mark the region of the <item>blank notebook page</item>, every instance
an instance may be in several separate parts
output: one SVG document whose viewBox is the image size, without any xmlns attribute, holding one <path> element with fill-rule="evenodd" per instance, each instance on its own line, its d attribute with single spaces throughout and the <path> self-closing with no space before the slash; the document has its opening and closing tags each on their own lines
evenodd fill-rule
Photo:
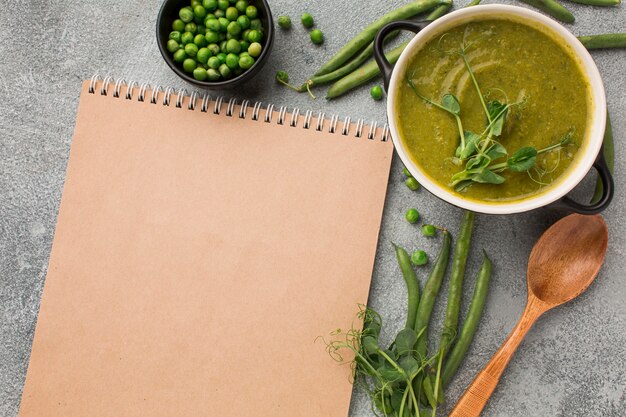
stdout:
<svg viewBox="0 0 626 417">
<path fill-rule="evenodd" d="M 125 98 L 125 86 L 119 96 L 100 94 L 100 83 L 92 94 L 84 82 L 59 215 L 19 416 L 24 417 L 183 417 L 208 416 L 239 417 L 347 417 L 352 387 L 350 368 L 332 361 L 318 337 L 352 324 L 359 306 L 367 302 L 392 153 L 392 143 L 355 136 L 353 125 L 350 134 L 330 133 L 328 120 L 321 131 L 303 128 L 301 115 L 295 128 L 289 125 L 289 113 L 284 124 L 263 121 L 265 109 L 258 121 L 252 120 L 250 107 L 242 119 L 237 105 L 232 116 L 213 113 L 213 102 L 207 112 L 188 109 L 188 97 L 178 109 L 174 94 L 168 107 L 162 103 L 163 93 L 151 104 L 149 90 L 145 101 Z"/>
</svg>

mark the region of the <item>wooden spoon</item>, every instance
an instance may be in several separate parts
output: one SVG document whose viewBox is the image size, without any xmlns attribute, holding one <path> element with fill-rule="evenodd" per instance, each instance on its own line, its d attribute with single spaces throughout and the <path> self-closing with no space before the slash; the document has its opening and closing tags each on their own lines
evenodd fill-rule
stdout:
<svg viewBox="0 0 626 417">
<path fill-rule="evenodd" d="M 541 315 L 552 308 L 570 301 L 586 290 L 596 277 L 603 263 L 608 243 L 608 228 L 600 215 L 588 216 L 573 214 L 562 219 L 549 228 L 541 237 L 532 250 L 529 260 L 527 274 L 528 294 L 527 305 L 519 321 L 507 339 L 493 357 L 468 388 L 448 417 L 474 417 L 479 416 L 487 403 L 510 359 L 528 331 Z"/>
</svg>

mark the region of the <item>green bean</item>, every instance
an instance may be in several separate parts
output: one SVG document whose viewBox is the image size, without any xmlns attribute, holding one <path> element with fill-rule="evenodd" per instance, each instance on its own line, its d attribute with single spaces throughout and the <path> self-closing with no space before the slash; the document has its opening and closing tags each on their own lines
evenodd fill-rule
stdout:
<svg viewBox="0 0 626 417">
<path fill-rule="evenodd" d="M 615 6 L 620 4 L 622 0 L 568 0 L 575 3 L 577 3 L 586 5 L 599 6 Z"/>
<path fill-rule="evenodd" d="M 475 214 L 470 211 L 465 211 L 457 239 L 453 258 L 446 312 L 442 334 L 439 349 L 439 353 L 444 361 L 445 359 L 453 340 L 456 335 L 458 324 L 458 320 L 463 284 L 474 224 Z"/>
<path fill-rule="evenodd" d="M 573 23 L 575 19 L 571 12 L 555 0 L 521 0 L 521 1 L 541 10 L 561 21 L 567 23 Z"/>
<path fill-rule="evenodd" d="M 612 174 L 614 170 L 614 161 L 615 157 L 614 152 L 614 145 L 611 122 L 608 111 L 607 110 L 607 115 L 605 132 L 604 136 L 603 147 L 604 156 L 608 167 Z M 596 184 L 595 191 L 590 204 L 595 204 L 602 198 L 603 192 L 603 184 L 600 178 L 598 178 Z"/>
<path fill-rule="evenodd" d="M 418 360 L 422 360 L 426 358 L 428 343 L 428 327 L 432 313 L 434 303 L 438 294 L 448 265 L 451 243 L 451 237 L 449 232 L 444 229 L 443 234 L 443 244 L 436 261 L 424 286 L 422 295 L 420 299 L 415 322 L 415 330 L 417 334 L 421 334 L 416 343 L 416 353 Z M 416 392 L 422 392 L 422 385 L 423 375 L 419 374 L 414 380 L 413 386 Z"/>
<path fill-rule="evenodd" d="M 375 60 L 371 60 L 366 64 L 339 80 L 331 86 L 327 93 L 326 98 L 331 99 L 338 97 L 378 76 L 380 74 L 380 70 Z M 386 56 L 389 62 L 393 64 L 398 60 L 402 52 L 408 43 L 408 42 L 401 45 L 387 53 Z"/>
<path fill-rule="evenodd" d="M 430 10 L 439 5 L 452 3 L 450 0 L 415 0 L 408 4 L 386 14 L 368 26 L 351 40 L 315 73 L 316 76 L 326 74 L 339 68 L 358 52 L 371 42 L 373 41 L 375 36 L 382 27 L 391 22 L 410 18 L 420 13 Z"/>
<path fill-rule="evenodd" d="M 450 4 L 447 4 L 441 5 L 434 9 L 426 18 L 427 21 L 433 21 L 444 15 L 449 11 L 452 6 L 451 2 Z"/>
<path fill-rule="evenodd" d="M 593 49 L 614 48 L 621 48 L 626 47 L 626 33 L 615 33 L 611 34 L 604 34 L 598 35 L 582 36 L 578 37 L 582 44 L 589 50 Z"/>
<path fill-rule="evenodd" d="M 466 353 L 472 341 L 481 317 L 487 296 L 492 273 L 492 264 L 486 253 L 483 250 L 483 262 L 476 281 L 470 307 L 457 340 L 445 363 L 442 375 L 442 380 L 444 387 L 448 384 L 456 372 Z"/>
<path fill-rule="evenodd" d="M 303 84 L 297 91 L 303 92 L 307 91 L 307 83 L 309 87 L 326 84 L 338 80 L 354 71 L 360 66 L 369 58 L 372 56 L 374 48 L 374 44 L 372 41 L 366 48 L 347 64 L 329 73 L 322 75 L 312 77 Z M 385 41 L 389 41 L 398 36 L 399 32 L 396 31 L 389 34 L 385 40 Z"/>
<path fill-rule="evenodd" d="M 419 287 L 416 274 L 411 264 L 411 260 L 406 250 L 401 247 L 394 244 L 397 260 L 405 280 L 408 294 L 408 299 L 407 318 L 405 327 L 412 329 L 414 328 L 419 302 Z"/>
</svg>

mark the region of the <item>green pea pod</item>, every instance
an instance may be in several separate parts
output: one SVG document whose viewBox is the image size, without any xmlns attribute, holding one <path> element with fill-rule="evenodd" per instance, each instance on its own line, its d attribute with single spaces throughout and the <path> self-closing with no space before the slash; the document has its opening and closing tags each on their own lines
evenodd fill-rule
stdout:
<svg viewBox="0 0 626 417">
<path fill-rule="evenodd" d="M 329 100 L 340 96 L 364 84 L 370 80 L 380 75 L 380 70 L 375 60 L 370 60 L 369 62 L 341 79 L 334 83 L 328 91 L 326 97 Z M 402 52 L 409 42 L 406 42 L 386 54 L 387 60 L 393 65 L 399 58 Z"/>
<path fill-rule="evenodd" d="M 566 23 L 573 23 L 575 19 L 571 12 L 555 0 L 520 0 L 523 2 L 539 9 L 559 20 Z"/>
<path fill-rule="evenodd" d="M 608 111 L 607 110 L 607 115 L 605 132 L 603 144 L 603 150 L 605 159 L 608 167 L 611 173 L 615 172 L 614 171 L 614 161 L 615 157 L 614 152 L 614 144 L 611 123 Z M 603 186 L 602 182 L 600 178 L 597 179 L 595 191 L 590 204 L 595 204 L 602 198 L 603 192 Z"/>
<path fill-rule="evenodd" d="M 417 277 L 411 263 L 410 258 L 406 250 L 401 247 L 394 244 L 397 259 L 407 287 L 408 297 L 408 301 L 407 318 L 405 327 L 414 330 L 415 323 L 419 302 L 419 287 Z"/>
<path fill-rule="evenodd" d="M 428 343 L 428 327 L 432 313 L 433 307 L 441 286 L 448 264 L 451 246 L 451 237 L 449 231 L 443 230 L 443 244 L 434 265 L 424 286 L 422 295 L 418 307 L 415 325 L 415 330 L 416 334 L 421 335 L 416 344 L 416 358 L 421 361 L 426 358 Z M 422 384 L 423 376 L 420 372 L 413 381 L 413 387 L 420 400 L 423 399 L 420 394 L 423 389 Z"/>
<path fill-rule="evenodd" d="M 439 5 L 452 3 L 450 0 L 416 0 L 397 9 L 386 14 L 368 26 L 351 40 L 326 63 L 316 72 L 315 76 L 326 74 L 335 70 L 343 65 L 358 52 L 371 42 L 382 27 L 391 22 L 407 19 L 424 12 L 431 10 Z"/>
<path fill-rule="evenodd" d="M 597 49 L 614 48 L 622 48 L 626 47 L 626 33 L 614 33 L 612 34 L 606 34 L 583 36 L 578 37 L 579 41 L 589 50 Z"/>
<path fill-rule="evenodd" d="M 483 261 L 475 285 L 469 310 L 464 322 L 458 338 L 445 363 L 441 377 L 443 386 L 447 386 L 455 374 L 467 351 L 473 339 L 481 317 L 487 297 L 492 274 L 492 263 L 485 252 L 483 250 Z"/>
<path fill-rule="evenodd" d="M 444 361 L 457 332 L 458 320 L 466 266 L 469 253 L 474 225 L 475 214 L 470 211 L 465 211 L 461 224 L 458 237 L 456 242 L 452 265 L 452 271 L 450 279 L 446 313 L 439 349 L 441 355 Z"/>
</svg>

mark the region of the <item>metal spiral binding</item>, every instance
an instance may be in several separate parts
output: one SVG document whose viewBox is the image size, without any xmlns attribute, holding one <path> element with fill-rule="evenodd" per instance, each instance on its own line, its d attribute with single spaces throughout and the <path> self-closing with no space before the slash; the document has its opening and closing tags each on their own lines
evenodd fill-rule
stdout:
<svg viewBox="0 0 626 417">
<path fill-rule="evenodd" d="M 170 106 L 172 95 L 176 95 L 175 107 L 194 111 L 198 108 L 200 112 L 208 113 L 210 104 L 213 103 L 212 114 L 220 115 L 227 99 L 224 114 L 229 117 L 237 116 L 241 119 L 246 119 L 251 108 L 250 120 L 261 121 L 271 124 L 276 113 L 276 123 L 284 126 L 289 108 L 281 105 L 276 112 L 273 104 L 269 104 L 264 107 L 262 102 L 258 101 L 253 103 L 249 100 L 239 101 L 235 98 L 226 99 L 221 95 L 214 99 L 207 93 L 199 93 L 195 91 L 188 93 L 183 87 L 177 90 L 172 87 L 163 88 L 159 85 L 153 87 L 148 83 L 139 83 L 133 80 L 128 82 L 124 79 L 115 79 L 109 75 L 103 78 L 96 74 L 89 81 L 88 90 L 89 94 L 98 94 L 108 96 L 111 89 L 113 98 L 122 98 L 133 101 L 135 89 L 139 89 L 135 98 L 140 102 L 145 102 L 149 93 L 149 104 L 158 104 L 162 94 L 161 105 Z M 339 130 L 339 116 L 331 115 L 328 119 L 325 112 L 320 111 L 317 115 L 315 123 L 313 122 L 314 112 L 309 110 L 302 114 L 300 108 L 295 108 L 290 112 L 289 127 L 297 127 L 302 120 L 302 128 L 323 132 L 327 121 L 329 133 L 338 133 L 344 136 L 364 137 L 370 140 L 375 140 L 378 136 L 380 141 L 388 141 L 390 137 L 390 128 L 386 122 L 381 129 L 376 121 L 372 121 L 368 126 L 367 134 L 365 132 L 366 124 L 363 119 L 358 119 L 353 124 L 350 117 L 345 117 Z M 189 100 L 185 107 L 185 97 Z M 261 116 L 263 108 L 266 112 Z"/>
</svg>

